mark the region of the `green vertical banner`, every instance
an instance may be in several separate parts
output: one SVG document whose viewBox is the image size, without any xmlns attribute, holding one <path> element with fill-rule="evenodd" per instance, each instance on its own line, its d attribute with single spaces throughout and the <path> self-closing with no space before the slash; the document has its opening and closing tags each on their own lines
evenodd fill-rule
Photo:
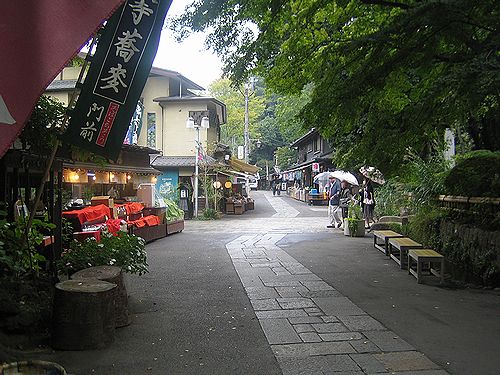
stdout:
<svg viewBox="0 0 500 375">
<path fill-rule="evenodd" d="M 108 21 L 100 38 L 87 75 L 66 131 L 61 137 L 64 142 L 80 147 L 113 160 L 117 160 L 132 117 L 149 74 L 157 49 L 164 20 L 172 0 L 127 0 Z"/>
</svg>

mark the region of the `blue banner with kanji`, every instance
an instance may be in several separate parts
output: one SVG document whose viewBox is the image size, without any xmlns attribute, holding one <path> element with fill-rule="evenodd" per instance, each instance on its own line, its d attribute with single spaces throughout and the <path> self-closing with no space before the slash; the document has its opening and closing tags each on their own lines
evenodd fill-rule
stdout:
<svg viewBox="0 0 500 375">
<path fill-rule="evenodd" d="M 96 52 L 92 59 L 91 64 L 76 105 L 72 112 L 68 128 L 62 137 L 63 141 L 77 146 L 113 160 L 117 159 L 131 120 L 150 71 L 157 49 L 164 20 L 172 0 L 127 0 L 108 21 L 98 42 Z"/>
</svg>

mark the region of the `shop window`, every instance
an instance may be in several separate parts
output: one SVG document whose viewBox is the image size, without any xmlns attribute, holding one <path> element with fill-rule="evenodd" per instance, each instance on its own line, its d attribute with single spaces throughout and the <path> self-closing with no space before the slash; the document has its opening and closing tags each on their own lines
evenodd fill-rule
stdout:
<svg viewBox="0 0 500 375">
<path fill-rule="evenodd" d="M 156 146 L 156 113 L 148 113 L 147 116 L 147 146 L 150 147 L 155 148 Z"/>
</svg>

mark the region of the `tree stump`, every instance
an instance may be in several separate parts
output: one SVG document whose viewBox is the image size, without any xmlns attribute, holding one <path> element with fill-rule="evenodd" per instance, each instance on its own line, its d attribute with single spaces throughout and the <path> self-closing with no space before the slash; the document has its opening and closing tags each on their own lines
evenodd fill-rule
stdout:
<svg viewBox="0 0 500 375">
<path fill-rule="evenodd" d="M 108 346 L 114 339 L 115 322 L 114 315 L 114 291 L 117 285 L 105 281 L 87 279 L 89 280 L 69 280 L 56 284 L 55 289 L 52 324 L 52 346 L 57 349 L 66 350 L 78 350 L 99 349 Z"/>
<path fill-rule="evenodd" d="M 129 325 L 130 323 L 128 308 L 128 300 L 126 288 L 124 283 L 123 274 L 120 268 L 115 266 L 98 266 L 92 267 L 77 272 L 72 275 L 70 279 L 77 280 L 95 279 L 105 281 L 116 284 L 117 288 L 114 290 L 115 312 L 115 327 L 121 327 Z"/>
</svg>

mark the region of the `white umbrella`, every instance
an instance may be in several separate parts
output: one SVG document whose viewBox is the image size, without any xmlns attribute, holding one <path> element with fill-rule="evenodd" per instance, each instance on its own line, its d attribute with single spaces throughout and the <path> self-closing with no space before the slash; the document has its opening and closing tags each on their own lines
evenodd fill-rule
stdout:
<svg viewBox="0 0 500 375">
<path fill-rule="evenodd" d="M 322 172 L 313 177 L 313 182 L 316 183 L 324 185 L 326 185 L 327 184 L 332 173 L 333 172 Z"/>
<path fill-rule="evenodd" d="M 337 171 L 331 172 L 331 175 L 341 181 L 345 181 L 352 185 L 358 186 L 360 184 L 359 183 L 355 176 L 351 173 L 346 171 L 338 170 Z"/>
</svg>

